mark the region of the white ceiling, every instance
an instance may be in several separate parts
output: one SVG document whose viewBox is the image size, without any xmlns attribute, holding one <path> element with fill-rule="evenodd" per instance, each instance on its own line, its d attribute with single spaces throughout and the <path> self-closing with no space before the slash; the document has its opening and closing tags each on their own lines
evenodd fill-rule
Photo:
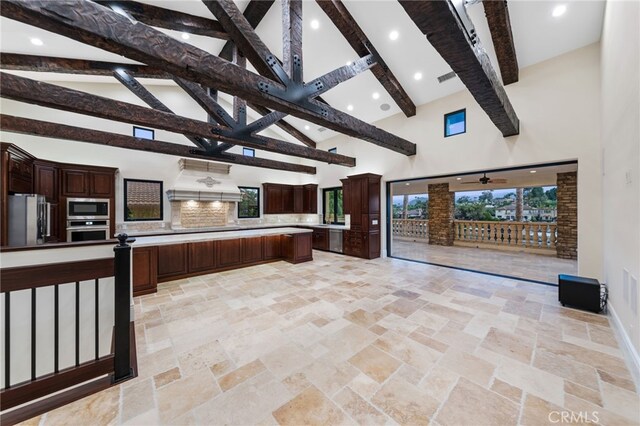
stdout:
<svg viewBox="0 0 640 426">
<path fill-rule="evenodd" d="M 395 0 L 344 0 L 345 4 L 417 106 L 465 89 L 457 77 L 439 85 L 437 77 L 450 71 L 450 67 L 440 57 Z M 604 11 L 604 1 L 580 1 L 510 0 L 509 9 L 519 66 L 523 68 L 600 40 Z M 304 28 L 303 43 L 305 80 L 309 81 L 358 57 L 314 0 L 305 0 L 303 4 Z M 134 62 L 121 57 L 39 29 L 0 17 L 0 49 L 5 52 L 124 62 Z M 332 106 L 367 122 L 373 122 L 401 112 L 371 72 L 365 72 L 322 95 Z M 281 2 L 277 0 L 258 27 L 257 32 L 268 47 L 278 56 L 282 57 Z M 469 6 L 468 10 L 479 36 L 498 71 L 497 63 L 482 5 L 478 3 Z M 214 18 L 200 0 L 142 0 L 143 2 L 196 15 Z M 23 73 L 31 78 L 52 81 L 79 81 L 115 83 L 114 79 L 107 77 L 60 75 L 40 73 Z M 290 116 L 287 120 L 316 140 L 321 141 L 335 134 L 329 130 L 318 132 L 318 126 Z M 214 54 L 221 50 L 225 41 L 192 35 L 187 42 Z M 561 18 L 553 18 L 551 14 L 554 7 L 562 3 L 567 4 L 567 11 Z M 38 37 L 44 41 L 43 47 L 30 44 L 30 37 Z M 391 30 L 399 31 L 399 38 L 393 42 L 388 35 Z M 247 6 L 249 0 L 235 0 L 241 11 Z M 321 24 L 317 30 L 312 30 L 309 24 L 314 18 Z M 158 80 L 145 80 L 144 84 L 174 84 Z M 417 81 L 412 77 L 417 71 L 423 74 L 422 80 Z M 386 103 L 392 107 L 384 112 L 379 106 Z M 180 33 L 163 30 L 179 39 Z M 381 94 L 378 100 L 371 98 L 374 92 Z M 353 105 L 353 111 L 347 111 L 347 105 Z M 304 130 L 307 123 L 311 129 Z"/>
</svg>

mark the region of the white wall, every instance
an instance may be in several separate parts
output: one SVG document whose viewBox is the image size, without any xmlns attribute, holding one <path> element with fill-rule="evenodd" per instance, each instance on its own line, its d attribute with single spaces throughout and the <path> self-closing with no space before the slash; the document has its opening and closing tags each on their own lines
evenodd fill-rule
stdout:
<svg viewBox="0 0 640 426">
<path fill-rule="evenodd" d="M 165 190 L 169 188 L 178 173 L 178 157 L 110 147 L 87 143 L 59 140 L 4 132 L 0 132 L 0 137 L 3 142 L 14 143 L 39 158 L 68 163 L 86 164 L 120 168 L 119 183 L 117 190 L 117 222 L 123 222 L 122 178 L 163 180 Z M 132 125 L 12 101 L 2 98 L 0 102 L 0 108 L 4 114 L 13 115 L 128 135 L 132 135 Z M 287 183 L 293 184 L 316 183 L 317 177 L 312 175 L 236 165 L 232 165 L 230 176 L 238 186 L 259 186 L 264 182 Z M 147 87 L 154 95 L 176 113 L 195 119 L 206 121 L 206 113 L 188 96 L 176 86 L 158 85 L 148 85 Z M 114 83 L 71 83 L 55 82 L 55 84 L 143 106 L 147 106 L 114 79 Z M 305 164 L 315 166 L 318 162 L 256 150 L 256 156 L 293 163 Z M 161 130 L 156 130 L 155 138 L 162 141 L 192 145 L 184 136 Z M 170 221 L 170 206 L 165 193 L 164 212 L 164 222 Z M 294 140 L 282 133 L 266 132 L 265 135 L 282 139 Z M 228 151 L 232 153 L 242 153 L 242 147 L 236 146 Z"/>
<path fill-rule="evenodd" d="M 640 276 L 640 60 L 640 3 L 633 1 L 611 1 L 607 2 L 602 39 L 602 148 L 604 160 L 603 181 L 604 276 L 610 290 L 610 304 L 636 351 L 636 361 L 640 362 L 637 355 L 640 350 L 640 320 L 638 313 L 640 298 L 638 283 Z"/>
<path fill-rule="evenodd" d="M 379 121 L 375 125 L 409 140 L 417 144 L 417 155 L 407 157 L 362 141 L 344 136 L 338 136 L 319 144 L 319 148 L 338 147 L 338 153 L 357 157 L 357 167 L 350 169 L 329 165 L 319 165 L 320 187 L 337 186 L 345 175 L 367 172 L 382 174 L 384 181 L 416 177 L 425 177 L 453 173 L 568 160 L 578 160 L 578 192 L 579 274 L 600 278 L 602 267 L 600 122 L 600 99 L 599 44 L 594 44 L 521 70 L 519 82 L 505 87 L 510 99 L 521 121 L 520 135 L 505 139 L 466 90 L 419 107 L 416 116 L 408 119 L 401 114 Z M 443 138 L 443 114 L 463 108 L 467 109 L 467 130 L 465 134 Z M 386 212 L 383 205 L 382 220 L 386 221 Z M 387 244 L 383 233 L 383 247 Z"/>
</svg>

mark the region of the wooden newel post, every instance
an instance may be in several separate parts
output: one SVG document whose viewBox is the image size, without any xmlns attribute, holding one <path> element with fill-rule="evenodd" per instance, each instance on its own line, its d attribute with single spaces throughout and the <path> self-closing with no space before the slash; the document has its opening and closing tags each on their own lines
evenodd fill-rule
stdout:
<svg viewBox="0 0 640 426">
<path fill-rule="evenodd" d="M 115 300 L 114 349 L 114 371 L 113 382 L 116 383 L 130 378 L 134 374 L 131 367 L 130 340 L 130 329 L 131 271 L 131 246 L 127 243 L 136 241 L 133 239 L 128 239 L 128 234 L 119 234 L 117 237 L 119 244 L 114 247 L 115 257 L 114 256 Z"/>
</svg>

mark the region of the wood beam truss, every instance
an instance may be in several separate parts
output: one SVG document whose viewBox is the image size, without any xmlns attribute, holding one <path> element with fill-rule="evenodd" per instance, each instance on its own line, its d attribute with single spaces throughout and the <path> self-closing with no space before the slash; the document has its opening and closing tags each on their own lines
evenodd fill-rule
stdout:
<svg viewBox="0 0 640 426">
<path fill-rule="evenodd" d="M 408 118 L 416 114 L 416 106 L 395 76 L 384 61 L 364 32 L 342 2 L 341 0 L 316 0 L 316 2 L 334 24 L 354 50 L 360 57 L 364 57 L 368 55 L 373 55 L 376 63 L 371 69 L 374 75 Z"/>
<path fill-rule="evenodd" d="M 503 84 L 508 85 L 517 82 L 519 78 L 519 71 L 514 41 L 511 26 L 507 2 L 506 0 L 494 0 L 482 2 L 484 9 L 501 73 Z"/>
<path fill-rule="evenodd" d="M 228 39 L 228 36 L 218 21 L 173 10 L 163 8 L 148 4 L 130 0 L 93 0 L 98 3 L 108 7 L 117 12 L 123 12 L 136 20 L 151 26 L 221 39 Z"/>
<path fill-rule="evenodd" d="M 423 33 L 444 60 L 448 63 L 492 121 L 505 137 L 519 134 L 519 120 L 512 106 L 504 89 L 497 76 L 485 51 L 478 46 L 479 41 L 462 3 L 458 9 L 448 0 L 417 1 L 413 0 L 398 0 L 409 16 Z"/>
<path fill-rule="evenodd" d="M 192 46 L 174 39 L 147 25 L 135 23 L 105 7 L 89 1 L 50 2 L 43 0 L 4 0 L 0 12 L 3 16 L 48 30 L 158 68 L 170 74 L 230 93 L 252 102 L 296 116 L 353 137 L 359 138 L 406 155 L 415 155 L 416 145 L 314 100 L 307 91 L 298 92 L 291 100 L 278 95 L 290 88 L 277 82 L 255 74 Z M 219 0 L 227 8 L 237 10 L 231 0 Z M 228 33 L 227 24 L 218 18 Z M 250 29 L 249 36 L 256 34 Z M 251 38 L 249 45 L 256 42 Z M 232 13 L 230 17 L 235 19 L 236 15 Z M 233 34 L 229 33 L 230 37 L 235 40 Z M 249 55 L 241 48 L 250 60 Z"/>
<path fill-rule="evenodd" d="M 9 74 L 0 73 L 0 96 L 18 101 L 91 116 L 166 130 L 172 132 L 205 138 L 212 137 L 221 141 L 240 144 L 267 151 L 325 162 L 332 164 L 339 164 L 352 167 L 356 164 L 354 158 L 310 148 L 262 136 L 256 136 L 240 140 L 236 139 L 226 127 L 215 126 L 208 123 L 159 111 L 74 90 Z"/>
<path fill-rule="evenodd" d="M 226 153 L 214 154 L 188 146 L 156 140 L 150 141 L 129 136 L 49 122 L 0 114 L 0 128 L 4 131 L 58 139 L 76 141 L 114 147 L 176 156 L 215 161 L 285 171 L 310 174 L 316 174 L 316 167 L 289 163 L 273 160 Z"/>
</svg>

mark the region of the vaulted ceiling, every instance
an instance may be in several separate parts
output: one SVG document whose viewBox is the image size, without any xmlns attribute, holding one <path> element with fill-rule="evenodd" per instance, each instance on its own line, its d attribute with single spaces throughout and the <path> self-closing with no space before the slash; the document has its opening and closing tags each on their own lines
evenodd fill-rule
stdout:
<svg viewBox="0 0 640 426">
<path fill-rule="evenodd" d="M 427 41 L 418 21 L 419 11 L 413 13 L 410 8 L 420 2 L 376 1 L 347 1 L 302 1 L 302 42 L 304 81 L 309 82 L 349 63 L 361 63 L 365 70 L 372 65 L 366 61 L 354 62 L 365 55 L 356 52 L 358 37 L 365 40 L 376 61 L 370 71 L 361 72 L 322 94 L 321 98 L 336 110 L 367 123 L 401 112 L 410 117 L 414 107 L 464 89 L 461 77 L 473 93 L 473 89 L 459 67 L 460 76 L 439 84 L 437 77 L 451 71 L 452 65 L 444 60 L 433 40 Z M 552 10 L 558 4 L 548 1 L 511 1 L 507 5 L 517 61 L 515 70 L 525 67 L 597 41 L 600 36 L 605 2 L 571 2 L 562 18 L 552 18 Z M 26 24 L 2 17 L 0 50 L 4 53 L 13 53 L 131 63 L 135 61 Z M 270 8 L 255 31 L 269 51 L 282 59 L 283 55 L 282 3 L 278 0 Z M 469 4 L 467 10 L 487 55 L 487 63 L 499 73 L 502 65 L 496 58 L 492 36 L 482 4 Z M 211 7 L 217 7 L 219 3 L 196 0 L 162 1 L 142 0 L 139 2 L 214 20 Z M 299 117 L 288 116 L 285 121 L 296 128 L 299 138 L 319 141 L 336 134 L 317 121 L 311 122 Z M 186 38 L 182 32 L 160 29 L 163 33 L 216 55 L 222 50 L 227 40 L 192 34 Z M 11 71 L 20 75 L 45 81 L 68 81 L 115 82 L 113 76 L 76 75 Z M 173 80 L 140 78 L 137 82 L 144 85 L 176 84 Z M 382 135 L 399 152 L 411 153 L 401 146 L 405 142 Z M 354 19 L 362 31 L 349 37 L 348 19 Z M 241 12 L 247 8 L 249 1 L 234 2 Z M 38 47 L 29 41 L 37 37 L 45 43 Z M 219 93 L 230 105 L 233 101 L 230 96 Z M 497 100 L 501 97 L 501 83 L 498 79 Z M 247 70 L 257 72 L 252 63 L 247 63 Z M 341 24 L 336 14 L 348 17 Z M 396 31 L 395 41 L 389 35 Z M 508 110 L 502 118 L 511 117 Z M 381 136 L 371 133 L 373 140 Z M 481 105 L 483 101 L 473 94 Z M 258 108 L 250 103 L 249 107 Z"/>
</svg>

